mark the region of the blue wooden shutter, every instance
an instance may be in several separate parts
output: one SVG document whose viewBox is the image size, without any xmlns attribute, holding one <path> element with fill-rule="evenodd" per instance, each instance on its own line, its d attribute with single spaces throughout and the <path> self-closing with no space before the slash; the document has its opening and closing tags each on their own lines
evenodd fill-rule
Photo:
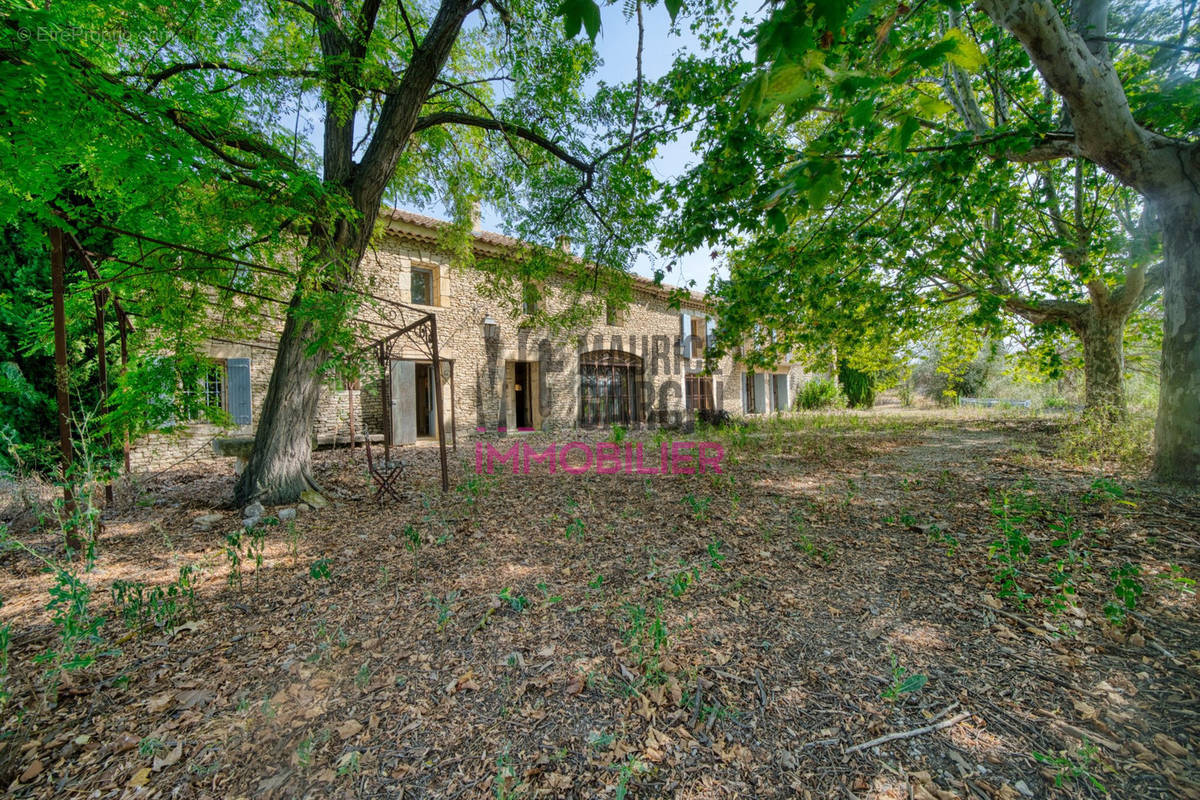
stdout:
<svg viewBox="0 0 1200 800">
<path fill-rule="evenodd" d="M 226 361 L 226 367 L 228 386 L 228 407 L 234 423 L 240 426 L 252 424 L 252 402 L 249 358 L 233 358 Z"/>
<path fill-rule="evenodd" d="M 683 358 L 692 358 L 691 322 L 691 315 L 686 313 L 680 313 L 681 340 L 681 354 Z"/>
<path fill-rule="evenodd" d="M 706 319 L 706 335 L 705 348 L 707 349 L 713 347 L 715 343 L 715 320 L 710 317 Z"/>
</svg>

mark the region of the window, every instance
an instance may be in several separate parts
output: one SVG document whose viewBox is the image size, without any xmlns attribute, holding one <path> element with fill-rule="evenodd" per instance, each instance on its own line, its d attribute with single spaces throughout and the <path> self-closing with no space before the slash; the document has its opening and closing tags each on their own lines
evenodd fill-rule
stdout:
<svg viewBox="0 0 1200 800">
<path fill-rule="evenodd" d="M 523 288 L 522 311 L 526 316 L 532 316 L 537 313 L 538 309 L 539 292 L 536 286 L 531 285 L 527 285 Z"/>
<path fill-rule="evenodd" d="M 619 326 L 625 324 L 625 316 L 622 310 L 617 307 L 614 303 L 606 301 L 605 308 L 606 320 L 606 324 L 610 326 Z"/>
<path fill-rule="evenodd" d="M 590 426 L 620 424 L 627 425 L 639 418 L 638 386 L 642 367 L 642 360 L 634 355 L 617 351 L 597 351 L 580 355 L 580 425 Z"/>
<path fill-rule="evenodd" d="M 690 321 L 692 348 L 692 356 L 698 358 L 703 357 L 706 344 L 706 319 L 699 317 L 692 317 Z"/>
<path fill-rule="evenodd" d="M 708 411 L 714 410 L 713 377 L 696 374 L 686 374 L 685 381 L 686 407 L 689 412 Z"/>
<path fill-rule="evenodd" d="M 207 371 L 204 377 L 201 395 L 199 399 L 202 404 L 214 409 L 227 410 L 228 406 L 226 389 L 227 383 L 225 362 L 222 360 L 212 365 Z"/>
<path fill-rule="evenodd" d="M 745 413 L 756 413 L 758 410 L 755 395 L 755 374 L 747 371 L 744 375 L 744 399 L 745 397 L 744 409 Z"/>
<path fill-rule="evenodd" d="M 419 305 L 435 305 L 435 280 L 433 270 L 421 268 L 412 268 L 411 273 L 411 303 Z"/>
<path fill-rule="evenodd" d="M 191 390 L 185 389 L 191 382 L 185 378 L 184 385 L 187 398 L 184 414 L 186 419 L 197 421 L 206 419 L 208 415 L 207 409 L 222 411 L 228 411 L 228 379 L 225 361 L 218 359 L 205 366 L 201 366 L 198 373 L 190 373 L 197 376 Z"/>
</svg>

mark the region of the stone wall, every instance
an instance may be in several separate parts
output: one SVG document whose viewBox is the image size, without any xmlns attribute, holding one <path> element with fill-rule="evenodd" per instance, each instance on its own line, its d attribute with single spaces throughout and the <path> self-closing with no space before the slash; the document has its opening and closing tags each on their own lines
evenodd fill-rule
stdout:
<svg viewBox="0 0 1200 800">
<path fill-rule="evenodd" d="M 436 277 L 435 305 L 405 311 L 382 301 L 362 308 L 357 316 L 401 327 L 432 311 L 437 317 L 441 358 L 451 362 L 453 393 L 449 375 L 444 376 L 445 420 L 448 440 L 453 419 L 460 438 L 503 427 L 515 431 L 514 362 L 531 362 L 531 376 L 538 376 L 533 401 L 535 426 L 545 430 L 569 430 L 579 426 L 580 354 L 613 349 L 642 359 L 642 420 L 654 424 L 677 424 L 685 419 L 684 374 L 704 370 L 703 357 L 682 357 L 680 312 L 668 304 L 669 289 L 639 280 L 631 304 L 609 325 L 602 312 L 587 326 L 569 334 L 552 335 L 506 313 L 507 305 L 489 297 L 482 287 L 482 272 L 454 265 L 451 258 L 436 247 L 438 222 L 396 212 L 386 232 L 363 260 L 363 274 L 372 295 L 410 305 L 413 268 L 429 269 Z M 248 344 L 212 342 L 208 352 L 215 358 L 250 358 L 254 423 L 225 429 L 210 425 L 194 425 L 174 435 L 155 435 L 137 444 L 132 461 L 138 469 L 160 468 L 184 459 L 199 460 L 215 458 L 209 443 L 215 436 L 252 435 L 266 393 L 274 357 L 274 343 L 267 338 Z M 355 432 L 361 435 L 363 420 L 371 434 L 385 433 L 386 372 L 377 367 L 364 377 L 354 396 Z M 349 435 L 349 393 L 344 387 L 325 386 L 313 434 L 319 439 Z M 727 356 L 714 365 L 713 385 L 715 404 L 735 415 L 744 413 L 741 387 L 746 372 Z M 569 300 L 562 284 L 552 279 L 539 286 L 546 309 L 561 312 Z M 400 339 L 393 348 L 391 358 L 429 363 L 428 351 L 420 342 Z M 477 254 L 485 256 L 503 255 L 512 242 L 493 233 L 476 235 Z M 682 300 L 683 311 L 702 318 L 706 312 L 700 296 Z M 485 341 L 483 326 L 485 316 L 498 322 L 499 338 Z M 804 371 L 795 366 L 780 366 L 791 375 L 789 395 L 793 395 Z"/>
</svg>

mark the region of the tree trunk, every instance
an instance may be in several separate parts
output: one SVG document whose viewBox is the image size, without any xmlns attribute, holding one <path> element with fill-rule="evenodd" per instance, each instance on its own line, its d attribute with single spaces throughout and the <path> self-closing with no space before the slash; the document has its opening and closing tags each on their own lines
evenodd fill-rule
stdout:
<svg viewBox="0 0 1200 800">
<path fill-rule="evenodd" d="M 309 241 L 325 274 L 314 276 L 325 283 L 327 291 L 341 291 L 347 278 L 357 273 L 372 233 L 384 192 L 409 141 L 433 83 L 447 61 L 467 15 L 476 7 L 472 0 L 443 0 L 421 44 L 416 47 L 399 83 L 388 94 L 361 163 L 353 164 L 353 111 L 347 116 L 342 104 L 342 93 L 355 90 L 346 84 L 327 87 L 324 157 L 325 183 L 350 190 L 347 195 L 361 218 L 339 218 L 327 227 L 316 223 Z M 311 472 L 312 431 L 320 392 L 320 370 L 330 355 L 320 348 L 310 354 L 318 335 L 316 324 L 297 315 L 303 296 L 303 282 L 291 301 L 255 437 L 253 453 L 236 486 L 235 500 L 239 505 L 256 499 L 267 505 L 294 501 L 306 488 L 319 491 Z M 327 62 L 344 71 L 361 62 L 367 50 L 367 39 L 351 40 L 329 19 L 320 43 Z M 328 10 L 327 4 L 317 3 L 317 11 Z M 322 325 L 337 323 L 323 319 Z"/>
<path fill-rule="evenodd" d="M 280 340 L 268 390 L 257 426 L 254 449 L 235 487 L 235 503 L 241 506 L 257 500 L 267 506 L 294 501 L 305 489 L 319 490 L 311 472 L 312 427 L 320 392 L 319 370 L 328 356 L 322 350 L 308 355 L 308 349 L 315 336 L 314 322 L 299 319 L 295 313 L 302 297 L 297 293 L 292 300 Z"/>
<path fill-rule="evenodd" d="M 1124 388 L 1123 333 L 1126 317 L 1115 309 L 1099 307 L 1092 303 L 1078 332 L 1083 345 L 1085 380 L 1085 410 L 1114 419 L 1123 418 L 1127 412 Z"/>
<path fill-rule="evenodd" d="M 1156 204 L 1163 227 L 1163 243 L 1165 259 L 1164 298 L 1164 329 L 1159 406 L 1156 424 L 1155 476 L 1160 479 L 1200 484 L 1200 194 L 1191 186 Z"/>
</svg>

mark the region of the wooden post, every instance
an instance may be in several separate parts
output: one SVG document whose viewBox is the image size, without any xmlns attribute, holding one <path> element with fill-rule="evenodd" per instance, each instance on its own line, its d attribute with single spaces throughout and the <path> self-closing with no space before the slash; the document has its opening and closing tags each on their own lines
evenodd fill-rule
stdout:
<svg viewBox="0 0 1200 800">
<path fill-rule="evenodd" d="M 101 413 L 105 415 L 109 414 L 109 389 L 107 371 L 106 340 L 105 325 L 105 308 L 108 292 L 104 288 L 92 293 L 95 307 L 95 321 L 97 336 L 98 379 L 100 383 L 102 401 L 101 406 Z M 104 489 L 106 503 L 111 505 L 113 501 L 113 489 L 111 480 L 106 480 Z M 111 454 L 112 446 L 111 434 L 107 432 L 104 435 L 106 458 Z"/>
<path fill-rule="evenodd" d="M 350 449 L 352 454 L 355 444 L 354 404 L 354 381 L 348 381 L 348 418 L 350 441 Z"/>
<path fill-rule="evenodd" d="M 61 459 L 61 476 L 63 481 L 64 513 L 68 520 L 74 515 L 75 503 L 68 479 L 73 454 L 70 431 L 70 416 L 66 344 L 64 252 L 62 229 L 54 227 L 50 229 L 52 296 L 55 354 L 55 375 Z M 66 541 L 69 548 L 77 552 L 83 549 L 83 543 L 72 522 L 68 522 L 66 528 Z"/>
<path fill-rule="evenodd" d="M 119 324 L 121 367 L 122 374 L 124 374 L 127 368 L 128 359 L 127 338 L 127 325 L 123 315 L 119 319 Z M 124 472 L 127 477 L 131 472 L 131 446 L 127 430 L 123 435 L 123 450 Z"/>
<path fill-rule="evenodd" d="M 455 401 L 456 394 L 455 391 L 455 372 L 453 363 L 451 363 L 449 379 L 451 399 L 451 425 L 452 445 L 455 452 L 457 452 L 457 433 Z"/>
<path fill-rule="evenodd" d="M 436 405 L 436 422 L 439 444 L 439 454 L 443 492 L 449 491 L 447 455 L 443 415 L 444 400 L 441 379 L 441 364 L 439 352 L 436 319 L 435 315 L 429 314 L 433 369 L 434 373 L 433 377 L 436 389 L 435 401 Z"/>
</svg>

